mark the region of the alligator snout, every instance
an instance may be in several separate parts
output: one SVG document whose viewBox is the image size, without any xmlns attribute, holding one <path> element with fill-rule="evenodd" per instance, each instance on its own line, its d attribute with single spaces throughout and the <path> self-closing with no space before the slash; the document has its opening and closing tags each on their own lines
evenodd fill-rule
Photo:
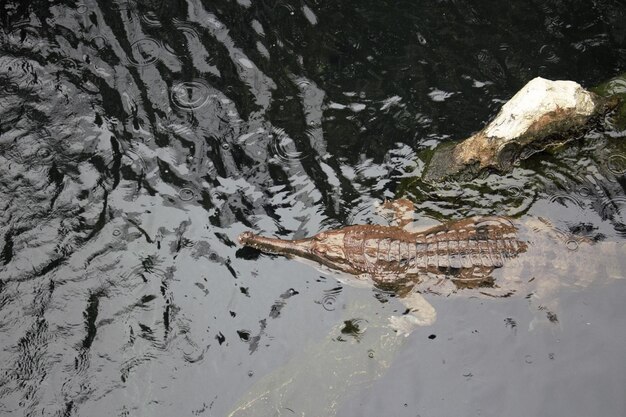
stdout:
<svg viewBox="0 0 626 417">
<path fill-rule="evenodd" d="M 256 234 L 249 231 L 247 231 L 239 235 L 238 240 L 243 245 L 267 252 L 277 254 L 305 256 L 310 250 L 310 239 L 296 240 L 284 240 L 279 238 L 267 237 Z"/>
<path fill-rule="evenodd" d="M 250 232 L 251 231 L 247 231 L 242 233 L 238 236 L 238 242 L 239 240 L 240 244 L 245 245 L 249 243 L 254 237 L 255 236 L 254 233 Z"/>
</svg>

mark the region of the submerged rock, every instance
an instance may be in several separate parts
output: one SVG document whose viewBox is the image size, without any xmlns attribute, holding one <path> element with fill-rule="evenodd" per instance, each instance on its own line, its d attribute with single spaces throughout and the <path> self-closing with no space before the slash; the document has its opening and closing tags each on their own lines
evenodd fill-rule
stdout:
<svg viewBox="0 0 626 417">
<path fill-rule="evenodd" d="M 591 89 L 591 91 L 599 96 L 609 99 L 615 102 L 616 109 L 612 115 L 612 119 L 611 121 L 616 130 L 626 130 L 626 73 L 623 73 Z"/>
<path fill-rule="evenodd" d="M 436 149 L 423 175 L 424 180 L 431 181 L 454 177 L 464 174 L 474 175 L 486 168 L 507 171 L 518 160 L 527 158 L 534 153 L 562 143 L 573 138 L 578 130 L 588 126 L 591 118 L 613 106 L 612 100 L 601 97 L 582 88 L 578 83 L 571 81 L 552 81 L 537 77 L 529 82 L 504 105 L 496 117 L 482 130 L 461 142 L 442 145 Z"/>
</svg>

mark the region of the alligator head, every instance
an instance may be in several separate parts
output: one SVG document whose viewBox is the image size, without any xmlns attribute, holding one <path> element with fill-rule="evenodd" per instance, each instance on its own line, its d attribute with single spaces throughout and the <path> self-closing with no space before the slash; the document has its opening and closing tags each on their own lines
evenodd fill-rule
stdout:
<svg viewBox="0 0 626 417">
<path fill-rule="evenodd" d="M 293 257 L 300 257 L 314 261 L 334 269 L 356 275 L 362 273 L 352 266 L 344 249 L 344 238 L 346 234 L 346 229 L 339 229 L 322 232 L 312 237 L 303 239 L 291 240 L 286 240 L 261 236 L 248 231 L 241 234 L 238 239 L 242 245 L 249 246 L 265 252 Z"/>
</svg>

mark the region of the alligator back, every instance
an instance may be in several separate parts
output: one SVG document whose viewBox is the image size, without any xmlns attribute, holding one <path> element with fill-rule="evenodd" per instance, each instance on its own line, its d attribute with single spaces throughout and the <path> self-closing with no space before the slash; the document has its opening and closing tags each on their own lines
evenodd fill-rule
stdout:
<svg viewBox="0 0 626 417">
<path fill-rule="evenodd" d="M 369 225 L 352 226 L 344 229 L 345 233 L 343 241 L 345 256 L 354 269 L 370 275 L 379 281 L 390 279 L 396 279 L 398 275 L 419 275 L 427 272 L 447 276 L 457 281 L 468 285 L 488 277 L 495 268 L 500 268 L 509 260 L 526 251 L 528 244 L 518 239 L 516 226 L 507 218 L 497 217 L 480 217 L 451 222 L 431 228 L 422 232 L 412 233 L 399 228 Z"/>
</svg>

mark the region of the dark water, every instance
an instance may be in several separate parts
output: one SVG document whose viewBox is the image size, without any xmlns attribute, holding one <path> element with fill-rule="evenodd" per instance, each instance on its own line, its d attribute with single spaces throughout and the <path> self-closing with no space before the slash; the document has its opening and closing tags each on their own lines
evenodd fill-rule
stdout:
<svg viewBox="0 0 626 417">
<path fill-rule="evenodd" d="M 536 155 L 505 176 L 488 175 L 470 182 L 427 185 L 413 179 L 424 166 L 417 154 L 443 141 L 466 137 L 483 126 L 519 88 L 534 76 L 574 80 L 589 88 L 626 70 L 626 4 L 622 1 L 415 2 L 403 1 L 105 1 L 3 1 L 0 9 L 0 416 L 272 416 L 590 416 L 626 415 L 626 288 L 623 273 L 590 282 L 553 291 L 550 304 L 530 295 L 499 299 L 428 297 L 438 314 L 437 322 L 401 339 L 388 329 L 388 317 L 405 308 L 387 292 L 345 286 L 305 264 L 240 249 L 236 235 L 251 228 L 275 236 L 300 237 L 331 227 L 357 223 L 385 223 L 376 206 L 385 199 L 405 195 L 415 201 L 420 224 L 480 214 L 544 217 L 570 236 L 623 243 L 626 238 L 626 133 L 609 115 L 600 126 L 558 153 Z M 544 282 L 560 278 L 547 269 Z"/>
</svg>

